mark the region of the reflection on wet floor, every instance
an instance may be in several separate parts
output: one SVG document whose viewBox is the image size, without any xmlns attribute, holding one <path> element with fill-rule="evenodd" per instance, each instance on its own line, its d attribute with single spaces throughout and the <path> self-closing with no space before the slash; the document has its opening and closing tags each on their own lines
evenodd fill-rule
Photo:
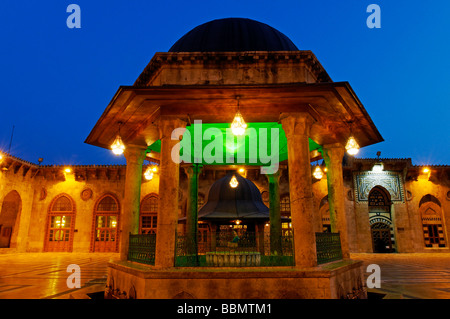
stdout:
<svg viewBox="0 0 450 319">
<path fill-rule="evenodd" d="M 69 253 L 25 253 L 21 254 L 0 254 L 0 299 L 30 299 L 53 298 L 69 298 L 73 295 L 82 291 L 87 293 L 97 291 L 104 288 L 106 282 L 107 266 L 108 260 L 118 259 L 118 254 Z M 67 285 L 67 279 L 71 273 L 67 272 L 67 267 L 72 264 L 76 264 L 80 266 L 81 288 L 69 288 Z"/>
<path fill-rule="evenodd" d="M 351 259 L 362 260 L 364 264 L 364 270 L 366 270 L 368 265 L 373 264 L 379 265 L 381 270 L 381 288 L 368 289 L 373 298 L 377 298 L 384 294 L 383 299 L 450 299 L 450 254 L 420 253 L 414 254 L 352 254 Z M 365 272 L 366 279 L 371 273 Z"/>
<path fill-rule="evenodd" d="M 53 298 L 62 299 L 85 296 L 87 298 L 94 296 L 105 287 L 108 261 L 118 259 L 120 255 L 109 253 L 24 253 L 20 254 L 0 254 L 0 299 L 44 299 Z M 352 254 L 350 258 L 363 261 L 365 271 L 370 264 L 379 264 L 381 271 L 381 289 L 368 289 L 370 298 L 399 299 L 450 299 L 450 254 Z M 80 266 L 81 274 L 81 288 L 68 288 L 67 279 L 69 275 L 66 268 L 71 264 L 76 264 Z M 367 279 L 370 273 L 364 272 Z"/>
</svg>

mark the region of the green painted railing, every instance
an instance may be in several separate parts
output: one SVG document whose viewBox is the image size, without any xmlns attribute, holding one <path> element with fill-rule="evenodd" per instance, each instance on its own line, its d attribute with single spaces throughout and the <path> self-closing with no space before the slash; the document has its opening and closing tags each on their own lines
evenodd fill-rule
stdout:
<svg viewBox="0 0 450 319">
<path fill-rule="evenodd" d="M 262 233 L 245 231 L 237 237 L 231 232 L 215 232 L 193 236 L 188 233 L 177 233 L 176 239 L 175 266 L 180 267 L 244 267 L 253 266 L 257 267 L 278 266 L 294 266 L 294 260 L 293 239 L 292 235 L 271 235 L 267 232 Z"/>
<path fill-rule="evenodd" d="M 339 233 L 329 233 L 323 232 L 325 233 L 316 233 L 316 244 L 317 260 L 318 264 L 321 264 L 342 259 L 342 253 L 341 246 L 340 237 Z"/>
<path fill-rule="evenodd" d="M 156 234 L 140 234 L 136 235 L 130 234 L 129 237 L 129 241 L 128 260 L 146 264 L 154 265 L 155 261 L 156 239 Z"/>
<path fill-rule="evenodd" d="M 243 266 L 258 266 L 262 267 L 273 266 L 294 266 L 293 236 L 284 234 L 276 236 L 268 233 L 247 232 L 237 240 L 228 233 L 209 233 L 197 237 L 184 233 L 176 233 L 175 266 L 179 267 L 226 266 L 238 267 Z M 128 260 L 151 265 L 155 264 L 156 234 L 140 234 L 136 235 L 130 234 L 129 243 Z M 342 253 L 339 233 L 316 233 L 316 248 L 318 265 L 342 259 Z"/>
</svg>

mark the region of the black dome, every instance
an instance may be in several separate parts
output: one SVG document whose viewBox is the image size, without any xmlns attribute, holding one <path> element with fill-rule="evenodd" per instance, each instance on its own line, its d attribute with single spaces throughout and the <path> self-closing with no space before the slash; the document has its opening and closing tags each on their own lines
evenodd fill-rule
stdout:
<svg viewBox="0 0 450 319">
<path fill-rule="evenodd" d="M 226 18 L 211 21 L 198 26 L 190 31 L 182 37 L 170 48 L 169 52 L 229 52 L 252 51 L 298 51 L 298 49 L 292 41 L 282 33 L 266 24 L 253 20 L 245 18 Z"/>
<path fill-rule="evenodd" d="M 237 174 L 230 174 L 214 182 L 209 191 L 208 200 L 206 204 L 199 210 L 198 217 L 201 220 L 226 220 L 230 221 L 234 219 L 260 219 L 269 220 L 269 208 L 263 203 L 260 191 L 253 182 Z M 232 188 L 229 184 L 234 175 L 239 183 L 236 188 Z"/>
</svg>

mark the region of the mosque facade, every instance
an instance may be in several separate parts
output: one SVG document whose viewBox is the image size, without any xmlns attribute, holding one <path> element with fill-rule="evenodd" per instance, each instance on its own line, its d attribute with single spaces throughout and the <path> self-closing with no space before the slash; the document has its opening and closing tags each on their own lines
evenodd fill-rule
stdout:
<svg viewBox="0 0 450 319">
<path fill-rule="evenodd" d="M 140 298 L 168 298 L 182 296 L 225 298 L 224 289 L 212 289 L 224 284 L 223 277 L 239 292 L 239 298 L 365 298 L 360 261 L 351 260 L 351 253 L 449 253 L 450 201 L 450 166 L 415 166 L 412 159 L 372 158 L 357 158 L 349 151 L 382 142 L 383 138 L 348 82 L 334 82 L 312 52 L 298 49 L 287 36 L 269 26 L 249 19 L 230 18 L 211 21 L 195 28 L 178 40 L 169 51 L 156 53 L 133 85 L 120 87 L 84 142 L 92 145 L 123 152 L 127 165 L 39 165 L 2 152 L 0 167 L 0 252 L 63 252 L 120 253 L 119 261 L 110 263 L 106 295 L 111 297 L 111 291 Z M 241 267 L 245 275 L 225 268 L 221 274 L 207 268 L 197 271 L 191 267 L 179 272 L 173 270 L 181 265 L 196 266 L 216 260 L 224 260 L 224 254 L 233 266 L 245 259 L 255 265 L 275 266 L 272 271 L 258 272 L 258 268 Z M 228 137 L 197 148 L 195 136 L 226 132 L 229 126 L 256 133 L 247 143 L 228 145 Z M 278 154 L 277 161 L 268 161 L 254 145 L 268 140 L 272 155 Z M 344 261 L 326 269 L 319 265 L 337 260 Z M 148 269 L 136 268 L 134 262 L 147 264 Z M 234 238 L 224 240 L 223 233 L 233 234 Z M 212 144 L 215 151 L 205 158 Z M 241 245 L 252 242 L 251 250 Z M 261 281 L 265 282 L 266 291 L 261 291 Z M 224 180 L 228 182 L 217 187 L 217 182 Z M 251 211 L 253 220 L 244 214 Z M 247 275 L 255 280 L 245 281 Z M 159 288 L 149 290 L 146 285 Z"/>
</svg>

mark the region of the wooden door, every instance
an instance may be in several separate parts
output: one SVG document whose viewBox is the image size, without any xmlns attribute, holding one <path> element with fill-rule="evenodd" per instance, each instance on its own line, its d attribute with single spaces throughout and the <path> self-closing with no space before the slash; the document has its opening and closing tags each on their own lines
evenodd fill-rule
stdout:
<svg viewBox="0 0 450 319">
<path fill-rule="evenodd" d="M 378 222 L 371 226 L 372 233 L 373 249 L 374 253 L 387 253 L 392 252 L 392 243 L 391 238 L 390 227 L 387 223 Z"/>
<path fill-rule="evenodd" d="M 114 196 L 107 194 L 99 199 L 94 207 L 93 233 L 92 246 L 91 250 L 94 252 L 118 252 L 118 239 L 119 239 L 117 230 L 119 227 L 119 205 L 118 201 Z"/>
<path fill-rule="evenodd" d="M 56 197 L 52 202 L 48 213 L 46 239 L 44 247 L 44 250 L 50 252 L 71 252 L 72 250 L 74 230 L 75 216 L 75 205 L 68 195 L 62 194 Z"/>
</svg>

